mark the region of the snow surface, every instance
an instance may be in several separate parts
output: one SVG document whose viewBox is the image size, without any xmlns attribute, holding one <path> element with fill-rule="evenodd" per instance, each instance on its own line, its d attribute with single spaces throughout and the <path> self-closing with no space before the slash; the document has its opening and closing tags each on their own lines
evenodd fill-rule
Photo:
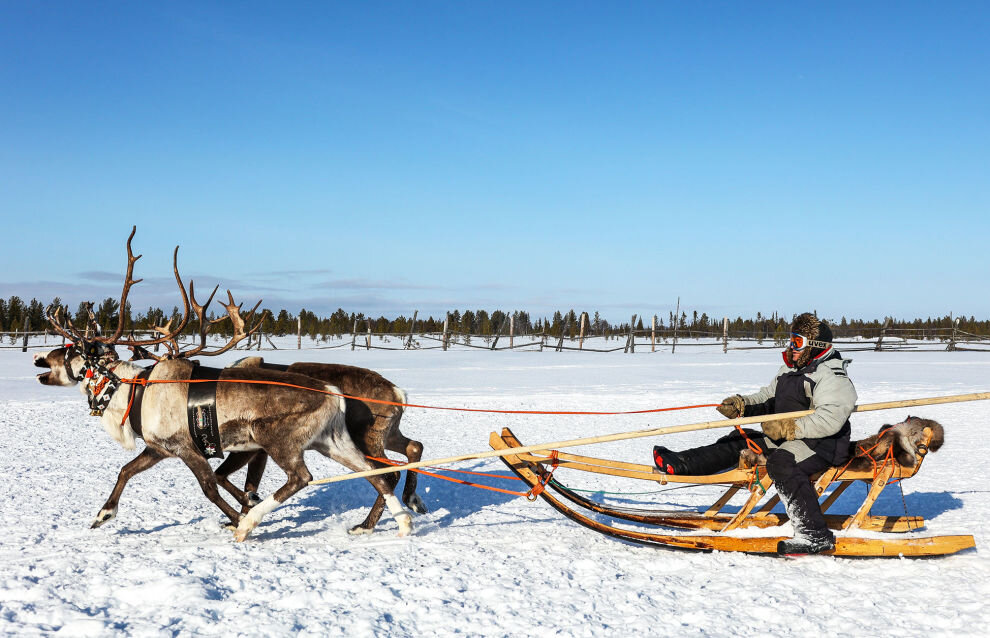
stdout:
<svg viewBox="0 0 990 638">
<path fill-rule="evenodd" d="M 944 423 L 947 443 L 914 479 L 886 489 L 874 512 L 922 514 L 929 522 L 922 534 L 974 533 L 978 549 L 947 558 L 870 560 L 817 557 L 793 559 L 655 549 L 606 538 L 566 520 L 546 504 L 421 476 L 419 492 L 431 512 L 414 518 L 414 536 L 399 539 L 395 522 L 387 514 L 372 535 L 355 537 L 345 531 L 362 520 L 375 494 L 365 480 L 309 488 L 269 515 L 248 541 L 238 545 L 220 525 L 222 514 L 203 497 L 193 475 L 177 460 L 168 460 L 133 479 L 123 494 L 117 519 L 96 530 L 88 529 L 124 464 L 135 456 L 111 442 L 76 390 L 38 385 L 30 353 L 0 350 L 0 474 L 3 478 L 0 543 L 0 634 L 94 636 L 109 635 L 498 636 L 528 633 L 568 636 L 632 633 L 647 636 L 812 635 L 983 635 L 990 622 L 990 501 L 982 460 L 988 457 L 986 401 L 934 406 L 909 411 Z M 770 380 L 781 359 L 777 351 L 729 351 L 716 346 L 650 354 L 556 352 L 283 350 L 262 353 L 270 361 L 316 360 L 371 367 L 407 390 L 412 403 L 472 408 L 614 411 L 717 402 L 730 393 L 753 391 Z M 522 416 L 409 409 L 401 430 L 424 443 L 427 459 L 487 450 L 488 433 L 509 425 L 526 444 L 710 420 L 711 408 L 638 416 Z M 984 353 L 856 353 L 850 371 L 863 403 L 990 390 L 990 356 Z M 616 503 L 698 507 L 710 504 L 718 488 L 700 487 L 656 492 L 659 486 L 559 471 L 557 478 L 577 488 L 650 494 L 596 495 Z M 583 447 L 580 453 L 648 463 L 654 438 Z M 904 409 L 853 415 L 854 437 L 864 437 L 908 414 Z M 669 435 L 664 444 L 677 448 L 711 441 L 720 430 Z M 315 477 L 345 473 L 342 468 L 312 452 L 306 459 Z M 486 459 L 456 466 L 510 476 L 499 460 Z M 271 463 L 260 491 L 269 495 L 285 478 Z M 865 491 L 851 488 L 838 504 L 848 510 Z M 229 353 L 212 364 L 229 363 L 243 354 Z"/>
</svg>

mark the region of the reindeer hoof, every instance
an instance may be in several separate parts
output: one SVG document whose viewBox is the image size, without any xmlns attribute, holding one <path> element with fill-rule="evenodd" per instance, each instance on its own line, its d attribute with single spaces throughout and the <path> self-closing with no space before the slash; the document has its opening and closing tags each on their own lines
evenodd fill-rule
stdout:
<svg viewBox="0 0 990 638">
<path fill-rule="evenodd" d="M 107 509 L 101 510 L 91 524 L 90 528 L 93 529 L 97 528 L 116 517 L 117 507 L 112 509 Z"/>
<path fill-rule="evenodd" d="M 404 537 L 408 536 L 413 532 L 412 520 L 410 514 L 403 514 L 395 517 L 399 527 L 398 537 Z"/>
<path fill-rule="evenodd" d="M 367 535 L 372 533 L 373 529 L 364 527 L 359 525 L 353 527 L 348 530 L 348 534 L 355 535 Z"/>
<path fill-rule="evenodd" d="M 237 527 L 234 532 L 234 537 L 236 542 L 244 542 L 250 534 L 257 526 L 257 522 L 252 522 L 250 518 L 245 517 L 241 519 L 241 523 Z"/>
<path fill-rule="evenodd" d="M 405 500 L 405 504 L 414 512 L 418 514 L 423 514 L 428 513 L 428 509 L 418 494 L 413 493 L 409 498 Z"/>
<path fill-rule="evenodd" d="M 247 504 L 248 508 L 254 507 L 263 501 L 257 493 L 252 491 L 247 493 Z"/>
</svg>

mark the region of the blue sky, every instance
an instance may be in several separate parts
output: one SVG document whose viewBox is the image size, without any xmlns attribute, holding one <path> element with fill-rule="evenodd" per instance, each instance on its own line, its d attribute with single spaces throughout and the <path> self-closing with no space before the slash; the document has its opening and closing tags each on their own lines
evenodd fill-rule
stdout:
<svg viewBox="0 0 990 638">
<path fill-rule="evenodd" d="M 666 316 L 676 302 L 714 317 L 816 311 L 825 318 L 989 314 L 987 239 L 990 235 L 990 6 L 985 3 L 501 2 L 291 3 L 3 3 L 0 7 L 0 201 L 5 269 L 0 275 L 0 295 L 75 300 L 119 295 L 126 235 L 136 223 L 137 274 L 147 279 L 131 293 L 135 308 L 176 303 L 169 277 L 172 247 L 180 244 L 179 269 L 205 289 L 216 283 L 276 308 L 436 316 L 446 309 L 597 310 L 616 323 L 637 314 Z"/>
</svg>

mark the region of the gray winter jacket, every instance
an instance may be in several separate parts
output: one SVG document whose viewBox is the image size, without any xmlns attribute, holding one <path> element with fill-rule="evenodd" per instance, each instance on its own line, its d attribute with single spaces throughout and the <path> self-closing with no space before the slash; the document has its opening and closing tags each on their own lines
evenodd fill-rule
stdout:
<svg viewBox="0 0 990 638">
<path fill-rule="evenodd" d="M 842 359 L 838 352 L 833 352 L 801 369 L 795 369 L 783 366 L 779 369 L 770 384 L 753 394 L 743 396 L 746 407 L 743 414 L 750 416 L 813 409 L 815 413 L 796 419 L 795 439 L 816 439 L 836 437 L 844 428 L 848 437 L 848 420 L 855 406 L 857 393 L 845 370 L 851 361 Z"/>
</svg>

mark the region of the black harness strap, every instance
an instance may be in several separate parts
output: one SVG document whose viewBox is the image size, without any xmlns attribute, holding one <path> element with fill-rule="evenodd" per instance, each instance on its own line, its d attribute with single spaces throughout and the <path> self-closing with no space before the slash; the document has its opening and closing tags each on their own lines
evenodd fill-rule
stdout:
<svg viewBox="0 0 990 638">
<path fill-rule="evenodd" d="M 201 380 L 208 380 L 212 382 L 189 383 L 187 410 L 188 424 L 190 433 L 201 453 L 207 458 L 223 458 L 216 408 L 216 402 L 217 380 L 223 370 L 201 366 L 195 366 L 190 377 L 190 381 Z"/>
<path fill-rule="evenodd" d="M 131 383 L 129 402 L 130 408 L 128 416 L 131 427 L 138 436 L 142 435 L 141 407 L 146 386 L 142 383 L 150 377 L 152 369 L 151 367 L 140 372 L 136 377 L 139 383 Z"/>
</svg>

